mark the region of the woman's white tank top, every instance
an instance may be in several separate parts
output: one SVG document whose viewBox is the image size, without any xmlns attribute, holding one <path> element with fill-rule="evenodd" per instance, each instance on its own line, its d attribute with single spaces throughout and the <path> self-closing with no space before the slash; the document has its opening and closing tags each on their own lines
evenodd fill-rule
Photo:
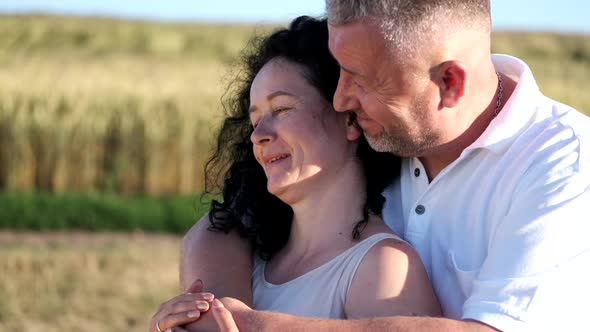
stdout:
<svg viewBox="0 0 590 332">
<path fill-rule="evenodd" d="M 252 281 L 254 308 L 258 310 L 264 310 L 275 311 L 305 317 L 310 317 L 340 319 L 346 319 L 345 310 L 345 305 L 348 291 L 356 271 L 366 253 L 376 244 L 385 239 L 394 239 L 404 241 L 395 235 L 385 233 L 378 233 L 369 237 L 343 252 L 328 262 L 294 279 L 279 285 L 266 282 L 265 273 L 266 262 L 256 255 L 254 261 Z"/>
</svg>

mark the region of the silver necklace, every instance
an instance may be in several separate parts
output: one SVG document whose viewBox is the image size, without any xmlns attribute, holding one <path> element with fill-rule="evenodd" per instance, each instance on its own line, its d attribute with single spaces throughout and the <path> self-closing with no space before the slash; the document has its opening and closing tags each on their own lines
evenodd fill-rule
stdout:
<svg viewBox="0 0 590 332">
<path fill-rule="evenodd" d="M 497 96 L 496 105 L 492 118 L 493 120 L 499 113 L 501 108 L 502 102 L 503 88 L 502 79 L 499 73 L 497 72 L 496 72 L 498 79 L 498 92 Z"/>
</svg>

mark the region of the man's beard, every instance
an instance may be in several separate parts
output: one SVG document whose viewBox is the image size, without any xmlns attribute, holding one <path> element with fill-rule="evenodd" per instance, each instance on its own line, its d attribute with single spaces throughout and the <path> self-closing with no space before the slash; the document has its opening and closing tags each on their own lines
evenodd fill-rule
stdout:
<svg viewBox="0 0 590 332">
<path fill-rule="evenodd" d="M 371 148 L 379 152 L 388 152 L 403 157 L 416 157 L 421 156 L 422 152 L 434 146 L 437 138 L 430 132 L 422 133 L 418 139 L 413 140 L 408 137 L 403 138 L 399 136 L 394 136 L 389 134 L 385 131 L 381 131 L 377 136 L 370 136 L 364 133 L 364 135 Z"/>
</svg>

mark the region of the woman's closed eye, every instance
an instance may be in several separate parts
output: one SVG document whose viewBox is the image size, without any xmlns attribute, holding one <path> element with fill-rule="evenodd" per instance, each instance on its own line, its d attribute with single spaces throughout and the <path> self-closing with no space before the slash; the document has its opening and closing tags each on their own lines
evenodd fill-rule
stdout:
<svg viewBox="0 0 590 332">
<path fill-rule="evenodd" d="M 274 117 L 279 116 L 288 112 L 294 109 L 294 107 L 290 107 L 284 106 L 286 107 L 279 107 L 275 108 L 270 112 L 272 117 Z M 251 121 L 253 129 L 255 129 L 261 120 L 262 119 L 259 118 L 251 120 Z"/>
<path fill-rule="evenodd" d="M 289 111 L 293 109 L 293 107 L 278 107 L 274 109 L 273 108 L 272 114 L 276 116 L 277 115 L 288 112 Z"/>
<path fill-rule="evenodd" d="M 258 125 L 261 119 L 258 117 L 255 118 L 251 117 L 250 121 L 253 129 L 255 129 Z"/>
</svg>

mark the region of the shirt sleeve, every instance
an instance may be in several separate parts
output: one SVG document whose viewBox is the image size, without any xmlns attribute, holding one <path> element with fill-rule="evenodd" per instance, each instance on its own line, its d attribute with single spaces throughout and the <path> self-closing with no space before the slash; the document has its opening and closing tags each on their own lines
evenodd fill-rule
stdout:
<svg viewBox="0 0 590 332">
<path fill-rule="evenodd" d="M 463 307 L 463 319 L 471 319 L 480 321 L 504 331 L 539 330 L 564 330 L 564 325 L 570 324 L 576 331 L 580 328 L 579 324 L 586 324 L 585 302 L 590 296 L 590 178 L 588 154 L 583 151 L 579 138 L 570 131 L 563 131 L 540 146 L 514 192 L 507 213 L 494 229 L 488 244 L 488 254 L 472 285 L 472 289 Z"/>
</svg>

